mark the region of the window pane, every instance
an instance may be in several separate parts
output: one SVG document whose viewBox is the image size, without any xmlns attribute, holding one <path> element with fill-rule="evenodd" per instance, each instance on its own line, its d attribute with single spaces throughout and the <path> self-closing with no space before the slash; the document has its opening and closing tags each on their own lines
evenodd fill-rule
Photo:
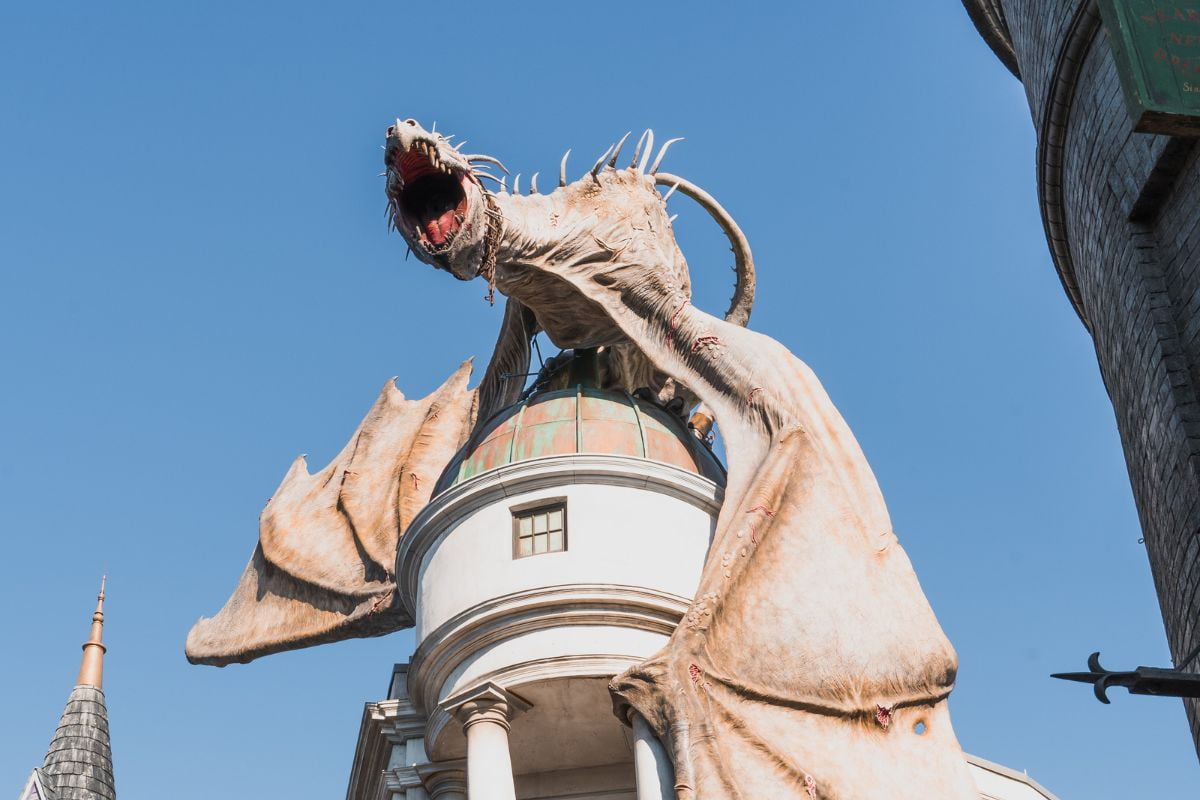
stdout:
<svg viewBox="0 0 1200 800">
<path fill-rule="evenodd" d="M 552 505 L 544 505 L 526 510 L 513 512 L 514 524 L 514 557 L 521 557 L 552 552 L 560 552 L 566 550 L 566 515 L 565 504 L 560 502 Z"/>
</svg>

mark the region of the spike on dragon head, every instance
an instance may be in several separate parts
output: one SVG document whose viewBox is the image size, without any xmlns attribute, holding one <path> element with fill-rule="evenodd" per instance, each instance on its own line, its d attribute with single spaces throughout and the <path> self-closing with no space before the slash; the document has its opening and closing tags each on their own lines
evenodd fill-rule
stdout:
<svg viewBox="0 0 1200 800">
<path fill-rule="evenodd" d="M 493 287 L 527 305 L 538 318 L 539 326 L 561 347 L 591 347 L 613 343 L 614 334 L 590 316 L 593 304 L 570 302 L 561 278 L 576 265 L 592 275 L 631 266 L 643 276 L 660 278 L 672 293 L 690 298 L 691 289 L 686 262 L 676 243 L 665 203 L 676 189 L 699 203 L 725 231 L 733 246 L 737 284 L 726 320 L 745 325 L 753 300 L 755 275 L 747 241 L 733 219 L 702 189 L 681 178 L 657 171 L 673 138 L 655 151 L 653 134 L 648 129 L 638 141 L 629 167 L 617 167 L 625 137 L 607 149 L 581 178 L 568 184 L 565 155 L 560 166 L 558 186 L 552 193 L 538 195 L 535 175 L 528 195 L 521 195 L 518 175 L 509 191 L 505 180 L 487 172 L 493 167 L 508 172 L 499 160 L 488 155 L 464 153 L 446 137 L 411 120 L 397 120 L 387 131 L 385 151 L 389 221 L 398 229 L 417 258 L 466 281 L 483 275 Z M 495 192 L 484 187 L 484 179 L 496 182 Z M 672 187 L 660 196 L 657 186 Z"/>
</svg>

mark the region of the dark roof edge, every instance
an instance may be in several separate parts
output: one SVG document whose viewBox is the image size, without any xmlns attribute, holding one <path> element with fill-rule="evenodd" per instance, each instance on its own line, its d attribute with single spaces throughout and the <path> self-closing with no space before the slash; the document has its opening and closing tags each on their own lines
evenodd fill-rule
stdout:
<svg viewBox="0 0 1200 800">
<path fill-rule="evenodd" d="M 989 771 L 1028 786 L 1049 800 L 1059 800 L 1059 798 L 1027 774 L 968 753 L 964 753 L 967 762 L 981 769 Z"/>
<path fill-rule="evenodd" d="M 962 0 L 964 6 L 978 32 L 1004 66 L 1016 77 L 1020 79 L 1019 68 L 1012 42 L 1011 36 L 1000 0 Z"/>
</svg>

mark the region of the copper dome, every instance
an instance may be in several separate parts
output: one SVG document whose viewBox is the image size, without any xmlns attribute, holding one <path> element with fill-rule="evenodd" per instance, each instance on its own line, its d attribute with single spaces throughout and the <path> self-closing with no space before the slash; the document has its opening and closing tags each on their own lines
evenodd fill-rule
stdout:
<svg viewBox="0 0 1200 800">
<path fill-rule="evenodd" d="M 673 415 L 657 406 L 626 393 L 576 386 L 571 388 L 541 392 L 496 414 L 454 458 L 439 481 L 438 491 L 473 477 L 511 463 L 558 455 L 582 453 L 624 455 L 668 464 L 724 484 L 724 469 L 714 454 Z"/>
</svg>

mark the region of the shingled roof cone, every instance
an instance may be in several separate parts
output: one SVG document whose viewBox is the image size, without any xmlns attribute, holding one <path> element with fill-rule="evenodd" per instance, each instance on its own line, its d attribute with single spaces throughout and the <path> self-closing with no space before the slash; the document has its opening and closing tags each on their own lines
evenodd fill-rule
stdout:
<svg viewBox="0 0 1200 800">
<path fill-rule="evenodd" d="M 77 683 L 70 695 L 38 776 L 45 791 L 45 800 L 112 800 L 116 799 L 106 705 L 102 687 L 104 657 L 106 648 L 102 641 L 104 616 L 105 582 L 103 578 L 89 636 L 83 645 L 83 653 Z"/>
</svg>

